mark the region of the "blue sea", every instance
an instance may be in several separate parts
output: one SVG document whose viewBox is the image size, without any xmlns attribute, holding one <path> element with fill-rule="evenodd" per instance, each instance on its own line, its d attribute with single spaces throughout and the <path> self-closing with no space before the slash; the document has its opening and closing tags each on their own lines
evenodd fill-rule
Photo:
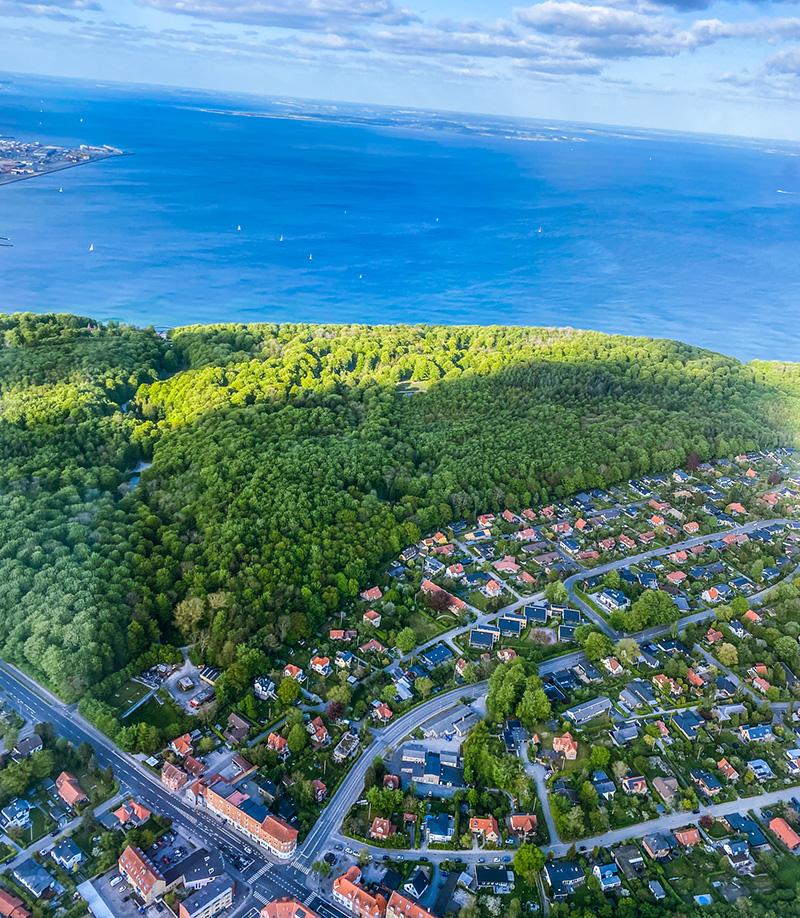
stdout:
<svg viewBox="0 0 800 918">
<path fill-rule="evenodd" d="M 217 321 L 408 322 L 555 325 L 678 338 L 740 357 L 800 360 L 800 145 L 530 120 L 425 112 L 7 76 L 0 83 L 0 134 L 60 144 L 111 144 L 132 154 L 0 187 L 0 236 L 10 236 L 13 248 L 0 248 L 0 310 L 75 311 L 159 327 Z"/>
</svg>

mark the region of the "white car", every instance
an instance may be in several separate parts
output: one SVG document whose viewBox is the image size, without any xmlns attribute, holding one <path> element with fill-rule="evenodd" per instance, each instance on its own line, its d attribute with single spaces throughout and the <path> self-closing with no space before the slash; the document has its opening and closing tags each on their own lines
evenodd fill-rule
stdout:
<svg viewBox="0 0 800 918">
<path fill-rule="evenodd" d="M 121 883 L 123 878 L 121 876 L 117 876 L 111 880 L 109 884 L 111 888 L 114 888 Z"/>
</svg>

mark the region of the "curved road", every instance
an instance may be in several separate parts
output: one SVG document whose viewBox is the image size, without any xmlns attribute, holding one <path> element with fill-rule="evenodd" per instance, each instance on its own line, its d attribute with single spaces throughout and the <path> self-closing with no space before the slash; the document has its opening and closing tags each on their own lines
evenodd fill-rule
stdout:
<svg viewBox="0 0 800 918">
<path fill-rule="evenodd" d="M 572 575 L 564 581 L 570 600 L 578 605 L 588 618 L 615 642 L 621 635 L 609 624 L 607 620 L 576 594 L 575 587 L 580 582 L 627 566 L 631 566 L 654 557 L 664 556 L 680 550 L 686 550 L 698 545 L 717 540 L 728 534 L 748 533 L 754 530 L 777 524 L 784 526 L 795 521 L 783 518 L 753 521 L 729 528 L 727 531 L 693 537 L 671 545 L 652 549 L 589 568 Z M 713 609 L 706 609 L 680 620 L 687 624 L 713 616 Z M 640 632 L 643 639 L 665 633 L 661 628 Z M 769 587 L 751 597 L 751 601 L 756 601 L 773 587 Z M 634 637 L 638 635 L 628 635 Z"/>
<path fill-rule="evenodd" d="M 448 708 L 457 706 L 462 698 L 473 700 L 485 694 L 487 681 L 455 689 L 440 695 L 416 707 L 381 730 L 376 730 L 374 739 L 362 752 L 325 808 L 301 847 L 298 860 L 311 865 L 323 847 L 327 846 L 332 835 L 336 834 L 349 808 L 361 795 L 366 771 L 377 756 L 383 757 L 387 751 L 432 717 L 443 714 Z"/>
</svg>

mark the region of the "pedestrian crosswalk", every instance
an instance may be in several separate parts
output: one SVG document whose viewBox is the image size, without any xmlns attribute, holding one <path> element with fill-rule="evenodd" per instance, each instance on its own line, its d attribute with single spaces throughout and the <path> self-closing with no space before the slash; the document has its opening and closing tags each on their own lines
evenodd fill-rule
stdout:
<svg viewBox="0 0 800 918">
<path fill-rule="evenodd" d="M 265 904 L 271 900 L 266 897 L 263 893 L 258 890 L 254 890 L 252 894 L 255 899 L 263 904 Z"/>
<path fill-rule="evenodd" d="M 269 871 L 272 866 L 273 866 L 271 862 L 268 862 L 264 864 L 248 878 L 248 883 L 253 883 Z"/>
<path fill-rule="evenodd" d="M 296 862 L 294 865 L 295 869 L 296 869 L 307 876 L 309 875 L 311 868 L 309 865 Z"/>
</svg>

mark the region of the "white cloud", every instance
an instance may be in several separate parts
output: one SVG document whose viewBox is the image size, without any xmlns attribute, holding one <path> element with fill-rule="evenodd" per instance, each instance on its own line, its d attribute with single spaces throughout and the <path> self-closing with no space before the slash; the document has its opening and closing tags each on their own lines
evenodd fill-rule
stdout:
<svg viewBox="0 0 800 918">
<path fill-rule="evenodd" d="M 340 28 L 348 24 L 403 24 L 418 21 L 419 17 L 411 11 L 396 5 L 390 0 L 137 0 L 140 4 L 163 12 L 222 22 L 294 29 L 309 29 Z"/>
<path fill-rule="evenodd" d="M 103 8 L 97 0 L 0 0 L 0 16 L 13 17 L 34 17 L 73 21 L 77 20 L 75 12 L 94 11 L 99 11 Z"/>
</svg>

